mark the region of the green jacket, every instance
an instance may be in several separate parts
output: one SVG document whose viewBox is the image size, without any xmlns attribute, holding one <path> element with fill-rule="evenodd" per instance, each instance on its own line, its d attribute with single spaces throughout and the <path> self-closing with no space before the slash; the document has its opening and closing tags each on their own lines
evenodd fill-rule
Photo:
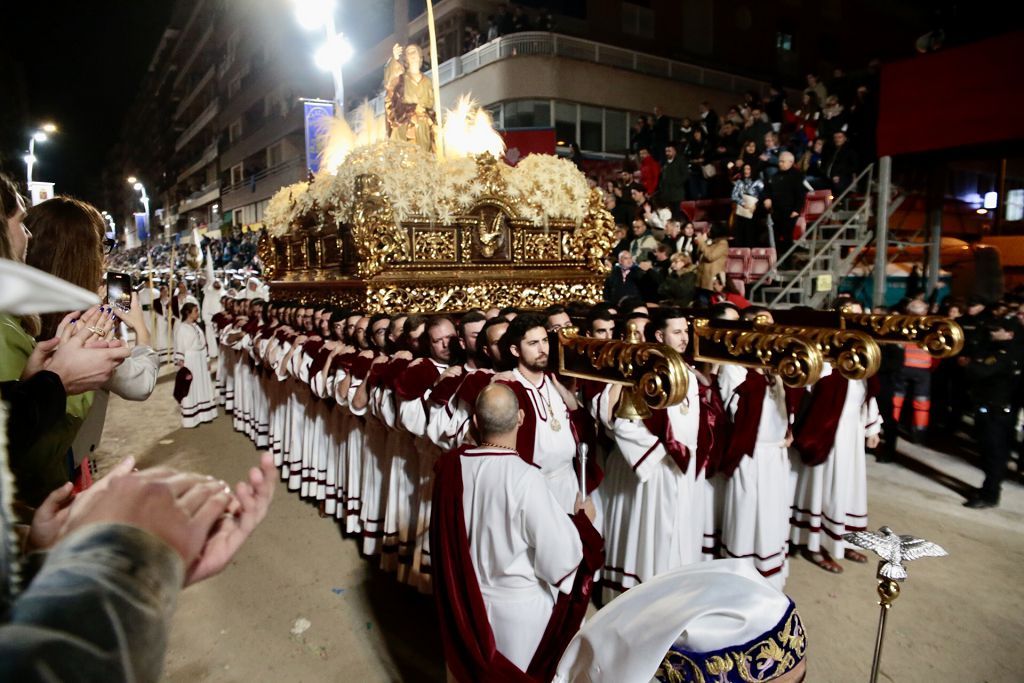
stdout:
<svg viewBox="0 0 1024 683">
<path fill-rule="evenodd" d="M 663 300 L 669 300 L 682 307 L 689 307 L 693 302 L 696 286 L 696 267 L 691 267 L 690 269 L 681 273 L 670 272 L 658 288 L 658 295 Z"/>
<path fill-rule="evenodd" d="M 47 494 L 69 480 L 68 452 L 80 427 L 92 404 L 93 392 L 67 397 L 67 411 L 64 419 L 53 428 L 42 434 L 26 452 L 9 454 L 9 463 L 16 480 L 19 499 L 30 505 L 38 505 Z M 0 381 L 19 380 L 36 342 L 21 326 L 17 317 L 0 313 Z"/>
</svg>

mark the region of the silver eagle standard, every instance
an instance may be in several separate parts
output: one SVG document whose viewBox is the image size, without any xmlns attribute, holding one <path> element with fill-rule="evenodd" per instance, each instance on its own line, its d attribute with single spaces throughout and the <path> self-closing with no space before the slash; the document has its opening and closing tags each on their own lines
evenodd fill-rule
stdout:
<svg viewBox="0 0 1024 683">
<path fill-rule="evenodd" d="M 908 577 L 903 563 L 925 557 L 939 557 L 949 555 L 941 546 L 929 541 L 908 535 L 897 535 L 888 526 L 881 526 L 878 532 L 862 531 L 845 534 L 843 538 L 852 545 L 873 551 L 885 561 L 879 572 L 883 577 L 901 582 Z"/>
</svg>

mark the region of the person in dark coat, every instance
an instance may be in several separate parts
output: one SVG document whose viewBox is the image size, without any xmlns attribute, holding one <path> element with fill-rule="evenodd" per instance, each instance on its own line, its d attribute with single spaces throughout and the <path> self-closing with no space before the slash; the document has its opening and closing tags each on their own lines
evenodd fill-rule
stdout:
<svg viewBox="0 0 1024 683">
<path fill-rule="evenodd" d="M 846 133 L 840 130 L 833 133 L 833 146 L 825 166 L 826 176 L 831 180 L 833 196 L 838 197 L 850 186 L 859 170 L 859 159 L 857 151 L 848 141 Z"/>
<path fill-rule="evenodd" d="M 1006 475 L 1016 424 L 1016 415 L 1013 410 L 1014 391 L 1020 379 L 1021 366 L 1019 349 L 1014 343 L 1014 337 L 1019 326 L 1013 319 L 997 318 L 989 322 L 990 343 L 972 357 L 960 357 L 970 385 L 970 395 L 975 407 L 975 423 L 978 445 L 986 477 L 979 491 L 963 505 L 970 508 L 985 508 L 998 506 L 1002 482 Z"/>
<path fill-rule="evenodd" d="M 680 203 L 686 199 L 686 185 L 690 174 L 690 170 L 686 158 L 679 154 L 677 147 L 673 142 L 664 147 L 665 162 L 661 170 L 658 189 L 658 196 L 661 202 L 672 211 L 673 216 L 678 216 L 680 211 Z"/>
<path fill-rule="evenodd" d="M 803 209 L 806 192 L 803 174 L 794 167 L 794 155 L 789 152 L 783 152 L 779 159 L 779 170 L 766 185 L 763 196 L 763 205 L 770 214 L 773 222 L 777 252 L 780 257 L 793 245 L 796 221 Z"/>
<path fill-rule="evenodd" d="M 641 293 L 640 283 L 643 273 L 636 264 L 629 250 L 619 253 L 618 262 L 606 279 L 604 287 L 604 301 L 616 307 L 622 299 L 628 297 L 639 297 Z"/>
</svg>

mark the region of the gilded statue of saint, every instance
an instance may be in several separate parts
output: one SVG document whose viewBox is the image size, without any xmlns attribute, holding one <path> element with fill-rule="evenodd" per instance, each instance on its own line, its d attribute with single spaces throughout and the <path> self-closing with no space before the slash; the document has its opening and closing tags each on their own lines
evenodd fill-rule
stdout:
<svg viewBox="0 0 1024 683">
<path fill-rule="evenodd" d="M 410 44 L 403 49 L 398 43 L 393 48 L 393 56 L 386 65 L 384 83 L 386 93 L 385 102 L 385 113 L 388 134 L 391 139 L 414 142 L 426 150 L 433 150 L 436 125 L 435 105 L 431 81 L 422 74 L 423 55 L 418 45 Z"/>
</svg>

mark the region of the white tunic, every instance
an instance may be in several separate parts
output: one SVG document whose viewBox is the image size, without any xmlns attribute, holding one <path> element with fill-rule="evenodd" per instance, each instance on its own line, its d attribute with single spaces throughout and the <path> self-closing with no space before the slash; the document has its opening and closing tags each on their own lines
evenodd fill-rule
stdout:
<svg viewBox="0 0 1024 683">
<path fill-rule="evenodd" d="M 565 513 L 573 513 L 580 486 L 573 466 L 577 444 L 571 428 L 568 408 L 548 377 L 544 377 L 539 386 L 535 386 L 516 369 L 513 373 L 516 379 L 525 389 L 530 398 L 529 405 L 519 407 L 525 411 L 532 410 L 536 417 L 533 462 L 539 466 L 549 488 Z"/>
<path fill-rule="evenodd" d="M 781 382 L 776 378 L 774 388 L 770 384 L 765 393 L 753 454 L 742 457 L 735 471 L 726 481 L 723 494 L 722 551 L 724 557 L 744 559 L 749 562 L 778 589 L 783 589 L 788 568 L 786 560 L 788 547 L 790 506 L 792 501 L 791 467 L 789 454 L 785 442 L 789 425 L 789 418 Z M 719 385 L 727 409 L 734 418 L 739 403 L 735 390 L 745 380 L 747 372 L 755 372 L 739 366 L 724 365 L 719 375 Z"/>
<path fill-rule="evenodd" d="M 477 448 L 462 455 L 463 503 L 471 557 L 498 650 L 521 670 L 526 670 L 537 648 L 550 617 L 558 591 L 570 593 L 577 569 L 582 559 L 582 545 L 576 528 L 544 484 L 544 476 L 512 452 L 494 448 Z"/>
<path fill-rule="evenodd" d="M 217 403 L 208 367 L 204 332 L 194 323 L 179 323 L 175 328 L 175 362 L 182 362 L 192 375 L 192 381 L 188 393 L 181 402 L 180 406 L 183 428 L 193 428 L 200 424 L 214 420 L 217 416 Z"/>
<path fill-rule="evenodd" d="M 866 381 L 849 381 L 836 433 L 835 443 L 825 462 L 814 467 L 806 465 L 798 458 L 794 458 L 797 482 L 792 511 L 791 543 L 806 547 L 812 552 L 819 552 L 823 547 L 833 558 L 843 559 L 847 545 L 842 539 L 843 534 L 867 529 L 867 495 L 865 445 L 866 438 L 880 433 L 881 423 L 875 398 L 867 398 Z M 827 364 L 821 377 L 829 376 L 833 369 Z"/>
<path fill-rule="evenodd" d="M 614 418 L 606 400 L 601 420 L 613 431 L 616 445 L 609 458 L 606 478 L 602 484 L 605 507 L 604 530 L 606 562 L 602 575 L 605 601 L 611 600 L 620 592 L 667 571 L 701 560 L 704 522 L 704 475 L 697 473 L 697 439 L 700 422 L 700 406 L 696 375 L 689 371 L 688 393 L 683 404 L 668 408 L 666 412 L 674 439 L 690 450 L 686 471 L 682 471 L 663 445 L 660 435 L 652 434 L 643 421 Z"/>
</svg>

